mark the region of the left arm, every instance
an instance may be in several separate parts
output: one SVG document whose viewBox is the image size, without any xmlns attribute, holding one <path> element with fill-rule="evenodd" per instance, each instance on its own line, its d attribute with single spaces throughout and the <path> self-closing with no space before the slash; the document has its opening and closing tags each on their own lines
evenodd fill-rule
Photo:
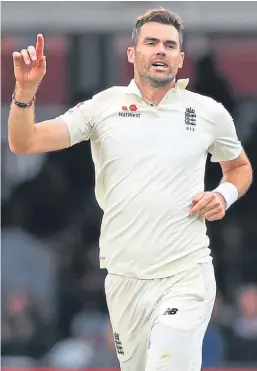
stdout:
<svg viewBox="0 0 257 371">
<path fill-rule="evenodd" d="M 209 152 L 212 154 L 211 161 L 220 163 L 223 175 L 221 183 L 218 187 L 211 192 L 201 192 L 195 195 L 192 200 L 193 206 L 190 211 L 189 215 L 199 214 L 209 221 L 219 220 L 224 217 L 226 210 L 239 198 L 246 193 L 252 182 L 252 168 L 247 156 L 243 150 L 240 142 L 238 139 L 234 123 L 232 117 L 222 105 L 216 103 L 215 112 L 213 116 L 216 127 L 216 134 L 212 144 L 209 148 Z"/>
<path fill-rule="evenodd" d="M 234 160 L 228 161 L 221 161 L 220 163 L 222 170 L 223 177 L 222 178 L 222 182 L 228 182 L 233 184 L 237 188 L 238 192 L 238 197 L 242 196 L 246 193 L 250 186 L 252 182 L 252 168 L 249 160 L 243 151 L 238 158 Z"/>
</svg>

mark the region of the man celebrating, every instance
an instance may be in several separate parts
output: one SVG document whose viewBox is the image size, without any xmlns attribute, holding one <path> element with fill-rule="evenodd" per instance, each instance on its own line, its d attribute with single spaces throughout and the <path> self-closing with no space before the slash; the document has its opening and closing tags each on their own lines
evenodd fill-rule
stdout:
<svg viewBox="0 0 257 371">
<path fill-rule="evenodd" d="M 13 54 L 14 71 L 16 83 L 9 119 L 9 142 L 11 150 L 16 153 L 34 153 L 58 150 L 68 147 L 84 140 L 90 140 L 96 176 L 95 188 L 97 201 L 104 212 L 100 241 L 100 265 L 108 270 L 105 286 L 107 302 L 114 334 L 114 340 L 122 371 L 155 371 L 160 370 L 197 371 L 201 370 L 201 351 L 203 338 L 210 318 L 215 298 L 216 286 L 205 223 L 205 219 L 211 221 L 222 219 L 227 209 L 250 188 L 252 177 L 251 166 L 237 137 L 232 118 L 223 106 L 210 98 L 186 90 L 188 80 L 176 80 L 177 70 L 183 66 L 184 55 L 182 51 L 183 31 L 181 19 L 175 14 L 162 8 L 149 11 L 138 18 L 132 34 L 132 45 L 128 50 L 128 61 L 134 65 L 134 78 L 127 87 L 113 87 L 98 94 L 57 118 L 34 125 L 34 105 L 37 89 L 46 72 L 46 59 L 44 55 L 44 40 L 42 35 L 38 35 L 36 48 L 31 46 Z M 221 184 L 211 192 L 204 192 L 205 165 L 208 152 L 212 155 L 211 160 L 220 163 L 224 175 Z"/>
</svg>

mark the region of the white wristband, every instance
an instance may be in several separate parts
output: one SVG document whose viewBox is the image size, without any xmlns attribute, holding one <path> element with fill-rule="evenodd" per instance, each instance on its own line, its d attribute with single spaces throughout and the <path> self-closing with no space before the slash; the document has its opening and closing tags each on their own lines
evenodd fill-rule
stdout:
<svg viewBox="0 0 257 371">
<path fill-rule="evenodd" d="M 233 184 L 229 182 L 223 182 L 215 189 L 211 192 L 217 192 L 221 194 L 225 200 L 226 202 L 226 210 L 236 201 L 237 201 L 239 194 L 237 187 Z"/>
</svg>

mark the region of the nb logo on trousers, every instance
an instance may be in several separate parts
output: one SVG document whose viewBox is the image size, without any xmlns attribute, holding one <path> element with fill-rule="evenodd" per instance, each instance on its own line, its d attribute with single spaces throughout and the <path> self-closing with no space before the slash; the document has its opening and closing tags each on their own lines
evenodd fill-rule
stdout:
<svg viewBox="0 0 257 371">
<path fill-rule="evenodd" d="M 178 311 L 178 309 L 176 308 L 168 308 L 164 313 L 164 315 L 175 315 Z"/>
</svg>

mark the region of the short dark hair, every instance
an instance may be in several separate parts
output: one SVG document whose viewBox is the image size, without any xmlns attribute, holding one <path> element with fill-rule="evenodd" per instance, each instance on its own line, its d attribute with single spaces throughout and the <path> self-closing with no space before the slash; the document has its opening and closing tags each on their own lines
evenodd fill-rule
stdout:
<svg viewBox="0 0 257 371">
<path fill-rule="evenodd" d="M 182 19 L 175 13 L 165 9 L 161 7 L 162 8 L 155 9 L 151 9 L 146 12 L 138 17 L 137 21 L 133 29 L 132 36 L 132 41 L 134 46 L 136 45 L 138 38 L 139 32 L 142 26 L 146 23 L 153 22 L 158 22 L 156 23 L 171 25 L 175 27 L 179 34 L 180 43 L 180 47 L 182 47 L 183 37 L 183 30 L 184 28 Z"/>
</svg>

